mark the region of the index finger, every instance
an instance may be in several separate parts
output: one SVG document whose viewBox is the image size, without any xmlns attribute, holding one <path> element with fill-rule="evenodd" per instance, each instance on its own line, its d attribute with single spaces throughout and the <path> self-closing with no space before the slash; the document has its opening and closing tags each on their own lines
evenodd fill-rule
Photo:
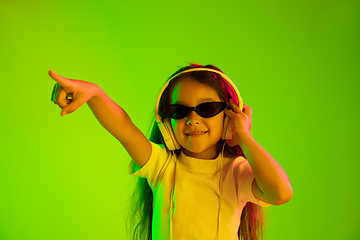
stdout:
<svg viewBox="0 0 360 240">
<path fill-rule="evenodd" d="M 230 99 L 230 106 L 233 112 L 238 113 L 242 113 L 242 112 L 239 106 L 238 106 L 234 103 L 232 99 Z"/>
<path fill-rule="evenodd" d="M 60 75 L 59 75 L 52 70 L 49 70 L 49 76 L 63 87 L 66 88 L 66 87 L 70 87 L 70 81 L 66 78 Z"/>
</svg>

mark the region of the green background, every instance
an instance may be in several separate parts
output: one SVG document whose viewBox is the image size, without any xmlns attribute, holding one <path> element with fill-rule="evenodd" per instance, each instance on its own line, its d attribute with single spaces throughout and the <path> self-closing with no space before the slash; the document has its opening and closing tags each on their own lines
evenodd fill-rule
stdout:
<svg viewBox="0 0 360 240">
<path fill-rule="evenodd" d="M 204 0 L 200 1 L 126 1 L 104 0 L 80 1 L 68 0 L 50 1 L 0 0 L 0 77 L 1 81 L 0 207 L 0 240 L 125 239 L 125 225 L 128 200 L 134 181 L 127 173 L 129 158 L 120 144 L 99 124 L 86 105 L 71 114 L 61 117 L 59 108 L 49 100 L 54 82 L 47 73 L 50 68 L 66 77 L 94 82 L 104 89 L 109 96 L 127 111 L 136 125 L 146 134 L 152 118 L 156 97 L 165 80 L 177 69 L 190 63 L 213 64 L 221 69 L 236 83 L 246 104 L 253 108 L 253 137 L 283 166 L 291 181 L 294 192 L 292 200 L 284 205 L 269 207 L 266 240 L 313 239 L 360 239 L 359 149 L 360 1 L 311 0 L 279 1 Z"/>
</svg>

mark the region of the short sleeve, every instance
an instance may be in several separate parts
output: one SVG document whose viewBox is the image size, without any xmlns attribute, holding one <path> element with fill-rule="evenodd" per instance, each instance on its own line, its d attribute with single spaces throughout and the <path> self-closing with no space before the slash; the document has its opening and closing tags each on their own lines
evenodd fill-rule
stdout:
<svg viewBox="0 0 360 240">
<path fill-rule="evenodd" d="M 247 160 L 241 157 L 240 157 L 235 160 L 234 168 L 235 178 L 237 181 L 237 187 L 238 199 L 239 203 L 247 202 L 251 202 L 265 207 L 272 205 L 265 202 L 261 201 L 256 198 L 255 197 L 252 191 L 252 185 L 254 178 L 254 176 L 251 168 L 250 165 Z"/>
<path fill-rule="evenodd" d="M 170 159 L 171 154 L 167 151 L 164 145 L 160 144 L 156 144 L 152 142 L 150 142 L 152 146 L 152 152 L 150 157 L 146 164 L 142 167 L 141 167 L 136 164 L 134 160 L 131 160 L 128 167 L 128 173 L 132 175 L 144 178 L 147 178 L 148 181 L 150 186 L 153 187 L 154 184 L 156 184 L 158 178 L 161 173 L 161 170 L 165 168 L 163 167 L 169 162 L 171 158 Z"/>
</svg>

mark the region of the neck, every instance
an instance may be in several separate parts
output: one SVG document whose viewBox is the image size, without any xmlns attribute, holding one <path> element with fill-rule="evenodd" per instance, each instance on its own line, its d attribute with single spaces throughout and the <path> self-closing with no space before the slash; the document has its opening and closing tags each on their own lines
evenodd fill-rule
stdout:
<svg viewBox="0 0 360 240">
<path fill-rule="evenodd" d="M 182 148 L 183 153 L 187 156 L 194 158 L 208 160 L 212 160 L 217 158 L 218 156 L 218 150 L 217 152 L 215 148 L 215 151 L 210 151 L 210 149 L 206 151 L 199 153 L 195 153 L 188 150 L 184 148 Z"/>
</svg>

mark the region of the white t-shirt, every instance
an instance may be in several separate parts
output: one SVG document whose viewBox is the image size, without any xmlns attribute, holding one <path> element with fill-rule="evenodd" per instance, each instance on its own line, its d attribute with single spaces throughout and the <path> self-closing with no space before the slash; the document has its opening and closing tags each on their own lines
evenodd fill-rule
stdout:
<svg viewBox="0 0 360 240">
<path fill-rule="evenodd" d="M 251 188 L 254 177 L 249 164 L 242 156 L 235 159 L 223 158 L 223 162 L 221 165 L 221 155 L 217 159 L 209 160 L 198 159 L 186 156 L 183 152 L 176 158 L 162 145 L 152 143 L 152 153 L 150 158 L 146 164 L 141 168 L 132 160 L 129 166 L 129 173 L 147 179 L 153 193 L 154 203 L 152 226 L 152 239 L 157 240 L 170 239 L 170 234 L 173 240 L 188 240 L 192 239 L 201 240 L 201 239 L 208 240 L 214 239 L 233 240 L 238 239 L 237 233 L 240 223 L 240 218 L 243 208 L 247 202 L 252 202 L 264 206 L 270 205 L 260 201 L 255 198 Z M 222 174 L 222 192 L 220 195 L 220 170 L 222 164 L 223 169 Z"/>
</svg>

